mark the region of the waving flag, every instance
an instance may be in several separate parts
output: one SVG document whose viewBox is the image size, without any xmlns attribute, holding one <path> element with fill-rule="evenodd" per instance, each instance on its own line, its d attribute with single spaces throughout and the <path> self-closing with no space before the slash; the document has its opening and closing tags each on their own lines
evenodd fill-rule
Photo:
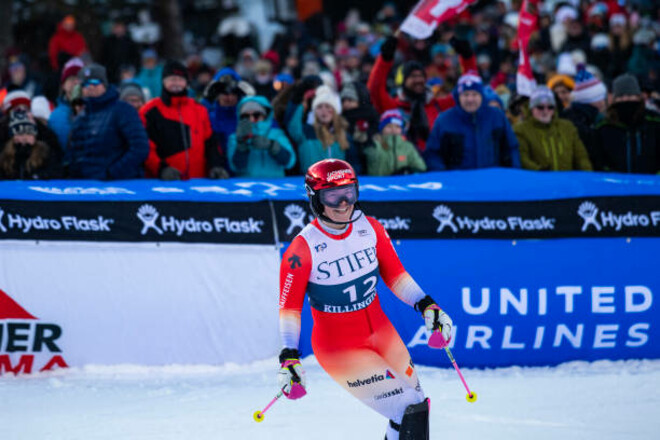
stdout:
<svg viewBox="0 0 660 440">
<path fill-rule="evenodd" d="M 529 97 L 536 86 L 536 82 L 533 75 L 529 59 L 528 45 L 531 34 L 537 29 L 538 19 L 538 10 L 537 6 L 538 0 L 523 0 L 519 14 L 518 37 L 517 35 L 519 50 L 519 63 L 516 78 L 516 82 L 517 94 Z"/>
<path fill-rule="evenodd" d="M 400 30 L 417 39 L 425 39 L 431 36 L 433 32 L 439 23 L 449 20 L 459 14 L 477 0 L 421 0 L 404 21 L 400 27 Z"/>
</svg>

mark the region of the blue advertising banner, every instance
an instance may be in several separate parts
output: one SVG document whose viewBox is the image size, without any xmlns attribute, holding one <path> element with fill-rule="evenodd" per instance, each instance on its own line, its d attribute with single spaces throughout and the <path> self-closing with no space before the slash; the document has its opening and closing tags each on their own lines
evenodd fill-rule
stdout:
<svg viewBox="0 0 660 440">
<path fill-rule="evenodd" d="M 596 239 L 526 240 L 402 240 L 395 246 L 403 264 L 420 285 L 454 320 L 454 333 L 451 349 L 459 365 L 469 367 L 493 367 L 515 365 L 552 365 L 574 360 L 660 358 L 660 315 L 655 297 L 660 291 L 657 254 L 660 249 L 660 238 L 627 239 L 623 238 Z M 415 362 L 422 365 L 451 366 L 444 351 L 429 349 L 426 345 L 427 336 L 421 316 L 391 293 L 381 281 L 377 289 L 383 307 L 408 347 Z M 303 315 L 301 349 L 304 355 L 310 354 L 311 315 L 306 304 Z"/>
</svg>

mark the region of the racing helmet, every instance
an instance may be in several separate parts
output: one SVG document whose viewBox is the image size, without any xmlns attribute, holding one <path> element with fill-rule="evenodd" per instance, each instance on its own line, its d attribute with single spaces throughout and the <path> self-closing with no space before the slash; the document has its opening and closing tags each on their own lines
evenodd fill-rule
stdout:
<svg viewBox="0 0 660 440">
<path fill-rule="evenodd" d="M 351 204 L 356 205 L 359 193 L 358 182 L 357 176 L 353 168 L 348 162 L 337 159 L 325 159 L 315 163 L 309 167 L 305 176 L 305 188 L 310 201 L 310 206 L 314 215 L 326 221 L 337 224 L 343 224 L 331 220 L 323 214 L 324 210 L 323 205 L 333 206 L 337 206 L 344 200 Z M 333 191 L 337 188 L 341 188 L 345 187 L 346 191 Z M 346 223 L 352 223 L 356 219 Z"/>
</svg>

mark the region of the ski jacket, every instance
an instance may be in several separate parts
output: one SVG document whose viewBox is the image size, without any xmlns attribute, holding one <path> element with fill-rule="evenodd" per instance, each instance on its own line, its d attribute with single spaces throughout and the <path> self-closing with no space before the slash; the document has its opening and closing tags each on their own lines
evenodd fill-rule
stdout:
<svg viewBox="0 0 660 440">
<path fill-rule="evenodd" d="M 574 170 L 590 171 L 593 169 L 586 150 L 578 134 L 576 127 L 569 121 L 554 116 L 549 124 L 544 124 L 532 117 L 514 126 L 514 130 L 519 142 L 521 166 L 526 169 L 535 170 L 567 171 Z"/>
<path fill-rule="evenodd" d="M 119 100 L 119 93 L 113 85 L 100 97 L 85 99 L 85 110 L 75 118 L 72 128 L 69 145 L 65 152 L 65 163 L 68 167 L 70 177 L 92 179 L 122 179 L 139 178 L 143 176 L 143 164 L 149 152 L 149 147 L 146 132 L 134 107 L 127 103 Z"/>
<path fill-rule="evenodd" d="M 626 125 L 616 119 L 610 110 L 608 118 L 597 125 L 596 130 L 596 141 L 599 148 L 594 158 L 594 165 L 597 170 L 612 171 L 623 173 L 632 173 L 653 174 L 660 173 L 660 119 L 647 111 L 637 125 Z"/>
<path fill-rule="evenodd" d="M 230 136 L 227 151 L 227 158 L 231 170 L 239 177 L 260 177 L 269 178 L 284 177 L 286 169 L 292 168 L 295 163 L 296 157 L 292 145 L 284 132 L 280 129 L 273 126 L 273 113 L 271 105 L 265 97 L 261 96 L 243 98 L 237 107 L 237 114 L 240 114 L 240 110 L 247 102 L 256 102 L 268 110 L 268 114 L 264 120 L 256 123 L 252 123 L 252 136 L 264 136 L 280 145 L 280 151 L 274 156 L 269 150 L 261 150 L 250 147 L 246 152 L 237 151 L 237 141 L 235 133 Z"/>
<path fill-rule="evenodd" d="M 427 167 L 420 154 L 412 143 L 404 139 L 401 135 L 390 137 L 392 143 L 387 150 L 383 146 L 384 139 L 380 137 L 364 148 L 364 152 L 366 159 L 366 164 L 367 174 L 373 176 L 386 176 L 398 174 L 417 173 L 426 171 Z"/>
<path fill-rule="evenodd" d="M 48 47 L 48 53 L 51 66 L 55 71 L 59 71 L 59 59 L 60 53 L 64 53 L 71 57 L 79 56 L 88 51 L 85 39 L 82 34 L 75 30 L 69 31 L 65 30 L 62 26 L 62 23 L 58 23 L 56 31 L 50 39 Z"/>
<path fill-rule="evenodd" d="M 66 150 L 68 144 L 69 136 L 73 123 L 73 111 L 69 102 L 62 97 L 59 97 L 57 101 L 57 106 L 51 114 L 48 120 L 48 127 L 54 132 L 58 139 L 59 143 L 63 150 Z"/>
<path fill-rule="evenodd" d="M 159 177 L 161 170 L 166 167 L 176 168 L 184 179 L 191 178 L 205 178 L 208 174 L 208 167 L 218 162 L 214 159 L 220 155 L 217 142 L 212 130 L 206 109 L 193 99 L 186 96 L 165 96 L 151 100 L 140 109 L 140 114 L 149 138 L 149 154 L 145 165 L 147 177 Z"/>
<path fill-rule="evenodd" d="M 520 158 L 518 148 L 518 142 L 504 113 L 500 110 L 486 104 L 484 99 L 480 108 L 474 113 L 467 113 L 460 105 L 454 107 L 440 115 L 436 121 L 427 142 L 427 149 L 422 153 L 430 172 L 452 169 L 474 169 L 490 167 L 520 167 Z"/>
<path fill-rule="evenodd" d="M 314 332 L 324 334 L 339 332 L 365 336 L 374 330 L 369 320 L 383 315 L 377 298 L 376 285 L 380 276 L 396 296 L 409 305 L 413 306 L 426 295 L 403 267 L 384 228 L 376 219 L 362 215 L 359 219 L 349 225 L 343 233 L 336 235 L 327 232 L 317 219 L 308 224 L 293 241 L 283 256 L 280 272 L 280 332 L 284 347 L 298 349 L 301 311 L 306 293 L 309 298 L 314 322 Z"/>
</svg>

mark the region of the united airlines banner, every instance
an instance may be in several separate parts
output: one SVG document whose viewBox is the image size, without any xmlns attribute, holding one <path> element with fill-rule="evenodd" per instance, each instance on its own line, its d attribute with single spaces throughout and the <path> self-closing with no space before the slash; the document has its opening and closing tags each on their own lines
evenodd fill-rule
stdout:
<svg viewBox="0 0 660 440">
<path fill-rule="evenodd" d="M 498 240 L 411 240 L 395 243 L 396 250 L 405 267 L 426 293 L 432 296 L 454 321 L 451 349 L 459 364 L 468 367 L 491 367 L 517 365 L 539 366 L 579 360 L 660 358 L 660 283 L 657 254 L 660 244 L 659 238 L 633 239 L 612 238 L 608 239 L 525 240 L 514 242 Z M 427 348 L 428 336 L 421 315 L 395 297 L 380 281 L 376 291 L 383 307 L 411 352 L 413 361 L 419 364 L 452 367 L 443 351 Z M 310 354 L 311 315 L 307 305 L 303 314 L 303 354 Z"/>
</svg>

